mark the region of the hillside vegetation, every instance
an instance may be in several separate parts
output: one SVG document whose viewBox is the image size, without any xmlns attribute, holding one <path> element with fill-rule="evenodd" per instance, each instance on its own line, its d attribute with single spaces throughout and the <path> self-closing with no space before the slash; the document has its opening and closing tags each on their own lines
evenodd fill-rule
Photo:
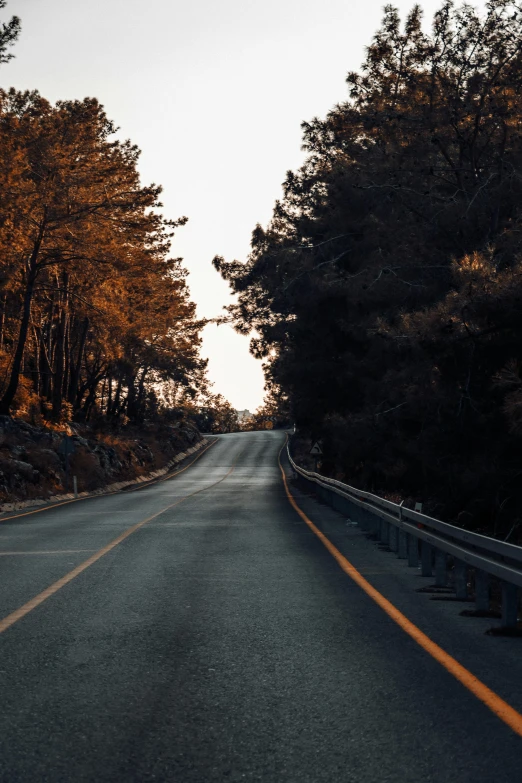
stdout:
<svg viewBox="0 0 522 783">
<path fill-rule="evenodd" d="M 360 72 L 347 74 L 349 97 L 324 117 L 303 123 L 304 165 L 288 174 L 268 227 L 255 227 L 250 255 L 245 263 L 215 258 L 213 263 L 239 297 L 228 313 L 240 332 L 255 332 L 251 351 L 264 360 L 268 383 L 279 395 L 302 435 L 323 441 L 323 471 L 379 493 L 424 502 L 426 510 L 462 525 L 520 542 L 522 509 L 522 15 L 520 2 L 491 0 L 482 14 L 468 5 L 443 4 L 426 33 L 420 8 L 415 6 L 403 24 L 395 7 L 386 6 L 382 25 L 371 41 Z"/>
<path fill-rule="evenodd" d="M 37 93 L 23 93 L 0 90 L 0 178 L 3 197 L 0 203 L 0 377 L 4 382 L 0 403 L 0 413 L 5 415 L 17 410 L 54 419 L 88 420 L 95 409 L 111 419 L 141 420 L 157 406 L 153 383 L 169 382 L 175 393 L 195 393 L 204 383 L 205 362 L 198 356 L 200 323 L 195 318 L 195 306 L 190 300 L 181 259 L 168 256 L 174 229 L 186 220 L 168 221 L 159 214 L 161 187 L 141 185 L 137 169 L 139 152 L 133 144 L 113 139 L 115 129 L 97 100 L 64 101 L 52 106 Z"/>
<path fill-rule="evenodd" d="M 168 220 L 161 213 L 161 186 L 141 184 L 138 168 L 140 152 L 136 146 L 117 137 L 117 128 L 96 98 L 58 101 L 54 106 L 37 92 L 0 89 L 0 368 L 0 415 L 21 415 L 35 424 L 50 422 L 87 422 L 94 416 L 112 423 L 139 423 L 165 409 L 191 401 L 207 391 L 206 361 L 199 356 L 200 332 L 205 323 L 197 320 L 186 282 L 187 273 L 181 259 L 169 255 L 174 231 L 188 219 Z M 11 47 L 21 32 L 20 20 L 16 17 L 0 25 L 0 65 L 12 59 Z M 6 0 L 0 0 L 0 10 L 6 6 Z"/>
<path fill-rule="evenodd" d="M 191 301 L 183 259 L 170 255 L 174 233 L 187 219 L 168 220 L 162 215 L 161 188 L 158 184 L 143 185 L 139 173 L 140 150 L 128 140 L 123 140 L 102 106 L 95 98 L 49 102 L 36 91 L 0 90 L 0 503 L 42 498 L 71 489 L 71 476 L 76 476 L 80 492 L 136 478 L 162 468 L 178 454 L 201 439 L 198 430 L 211 422 L 215 432 L 226 427 L 232 410 L 227 401 L 209 391 L 205 361 L 200 355 L 201 331 L 207 321 L 197 319 L 195 304 Z M 0 24 L 0 66 L 8 64 L 23 26 L 16 16 Z M 63 446 L 68 435 L 74 448 L 67 470 Z"/>
<path fill-rule="evenodd" d="M 117 432 L 109 432 L 83 425 L 76 425 L 66 434 L 50 427 L 35 426 L 19 419 L 0 417 L 0 506 L 10 509 L 5 504 L 47 499 L 73 491 L 75 476 L 79 493 L 103 489 L 118 482 L 130 483 L 161 469 L 166 470 L 173 459 L 179 455 L 183 456 L 187 448 L 202 445 L 200 433 L 187 421 L 168 425 L 153 423 L 128 426 Z M 67 455 L 64 448 L 67 439 Z"/>
</svg>

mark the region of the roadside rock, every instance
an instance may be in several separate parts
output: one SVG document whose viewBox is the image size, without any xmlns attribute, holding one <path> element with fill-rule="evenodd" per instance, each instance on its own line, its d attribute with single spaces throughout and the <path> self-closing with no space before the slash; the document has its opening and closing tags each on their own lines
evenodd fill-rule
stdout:
<svg viewBox="0 0 522 783">
<path fill-rule="evenodd" d="M 4 476 L 9 478 L 10 482 L 20 483 L 20 481 L 25 480 L 34 483 L 38 482 L 40 475 L 39 471 L 34 469 L 32 465 L 26 462 L 14 459 L 7 460 L 5 459 L 0 459 L 0 470 L 4 475 Z"/>
<path fill-rule="evenodd" d="M 178 454 L 195 445 L 201 438 L 200 433 L 189 425 L 174 428 L 167 424 L 149 423 L 141 428 L 130 426 L 121 430 L 108 427 L 106 432 L 98 429 L 94 432 L 86 425 L 75 424 L 73 431 L 57 431 L 50 428 L 33 426 L 23 421 L 0 416 L 0 504 L 49 498 L 65 490 L 65 462 L 64 437 L 70 437 L 75 451 L 68 451 L 69 478 L 77 476 L 78 492 L 90 492 L 113 483 L 133 481 L 163 467 Z"/>
<path fill-rule="evenodd" d="M 27 456 L 27 461 L 36 469 L 42 473 L 47 474 L 59 472 L 62 468 L 61 461 L 57 453 L 51 449 L 45 448 L 41 448 L 37 449 L 33 447 L 32 449 L 28 449 Z"/>
</svg>

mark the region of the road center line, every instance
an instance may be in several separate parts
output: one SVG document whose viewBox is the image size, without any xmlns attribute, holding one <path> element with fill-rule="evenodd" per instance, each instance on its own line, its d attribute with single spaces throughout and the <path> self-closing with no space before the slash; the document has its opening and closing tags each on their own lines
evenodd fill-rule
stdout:
<svg viewBox="0 0 522 783">
<path fill-rule="evenodd" d="M 290 491 L 281 461 L 281 453 L 286 446 L 285 442 L 279 453 L 278 461 L 287 497 L 295 511 L 319 539 L 334 558 L 343 571 L 396 623 L 431 656 L 517 734 L 522 737 L 522 715 L 518 712 L 425 634 L 362 576 L 362 575 L 316 526 L 300 508 Z"/>
<path fill-rule="evenodd" d="M 219 480 L 205 487 L 199 489 L 185 496 L 129 528 L 112 541 L 51 585 L 19 608 L 0 620 L 0 634 L 5 631 L 40 605 L 105 555 L 146 524 L 162 514 L 192 497 L 216 486 L 226 479 L 233 471 L 243 451 L 240 451 L 227 473 Z M 191 466 L 187 465 L 183 470 Z"/>
</svg>

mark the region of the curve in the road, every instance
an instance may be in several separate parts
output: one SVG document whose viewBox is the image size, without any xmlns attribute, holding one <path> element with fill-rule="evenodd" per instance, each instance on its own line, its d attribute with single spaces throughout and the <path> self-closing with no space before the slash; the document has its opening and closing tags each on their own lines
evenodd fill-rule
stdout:
<svg viewBox="0 0 522 783">
<path fill-rule="evenodd" d="M 0 782 L 45 780 L 60 783 L 99 781 L 211 783 L 276 783 L 428 783 L 512 783 L 520 778 L 520 733 L 505 719 L 511 708 L 522 714 L 522 668 L 517 641 L 483 636 L 487 621 L 462 619 L 451 603 L 433 603 L 416 589 L 423 581 L 418 571 L 379 550 L 356 525 L 294 486 L 286 459 L 281 455 L 283 482 L 277 459 L 284 437 L 280 431 L 224 435 L 189 472 L 133 493 L 119 493 L 0 524 L 0 618 L 25 606 L 30 610 L 1 636 Z M 480 698 L 432 654 L 437 644 L 490 689 L 496 703 Z M 434 643 L 429 651 L 418 642 L 424 637 Z M 35 612 L 34 596 L 44 598 Z"/>
</svg>

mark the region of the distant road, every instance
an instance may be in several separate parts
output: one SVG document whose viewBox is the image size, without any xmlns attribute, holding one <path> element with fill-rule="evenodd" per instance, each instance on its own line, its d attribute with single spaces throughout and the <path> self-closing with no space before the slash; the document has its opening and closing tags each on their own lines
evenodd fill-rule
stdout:
<svg viewBox="0 0 522 783">
<path fill-rule="evenodd" d="M 279 431 L 224 435 L 189 468 L 172 479 L 137 491 L 82 501 L 0 522 L 0 618 L 6 618 L 0 634 L 0 780 L 12 783 L 31 781 L 175 781 L 179 783 L 242 781 L 309 783 L 515 783 L 522 780 L 522 740 L 402 631 L 339 567 L 331 555 L 289 504 L 276 458 L 285 438 Z M 301 494 L 289 484 L 301 508 L 379 591 L 436 641 L 517 710 L 522 711 L 522 640 L 484 636 L 491 621 L 459 617 L 460 604 L 436 601 L 414 589 L 429 583 L 330 509 Z"/>
</svg>

